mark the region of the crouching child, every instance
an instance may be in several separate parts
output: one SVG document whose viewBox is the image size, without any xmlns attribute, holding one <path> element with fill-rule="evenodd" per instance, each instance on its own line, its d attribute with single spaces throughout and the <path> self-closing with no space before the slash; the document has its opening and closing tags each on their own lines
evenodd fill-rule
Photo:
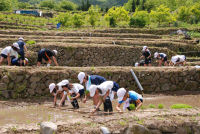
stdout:
<svg viewBox="0 0 200 134">
<path fill-rule="evenodd" d="M 127 108 L 129 111 L 133 109 L 130 107 L 132 103 L 133 104 L 135 105 L 135 111 L 136 111 L 141 107 L 143 103 L 143 99 L 142 96 L 134 91 L 126 91 L 126 89 L 122 88 L 120 88 L 117 92 L 118 99 L 118 103 L 117 108 L 116 106 L 117 111 L 122 112 L 122 109 L 121 111 L 120 107 L 123 102 L 124 104 L 125 102 L 123 110 L 125 110 Z"/>
</svg>

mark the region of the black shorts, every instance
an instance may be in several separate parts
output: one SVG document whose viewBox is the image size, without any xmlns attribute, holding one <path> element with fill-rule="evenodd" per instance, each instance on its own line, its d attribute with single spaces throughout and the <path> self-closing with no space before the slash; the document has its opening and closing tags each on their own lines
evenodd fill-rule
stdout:
<svg viewBox="0 0 200 134">
<path fill-rule="evenodd" d="M 20 51 L 19 54 L 20 55 L 22 60 L 26 59 L 25 58 L 25 54 L 24 51 Z"/>
<path fill-rule="evenodd" d="M 6 58 L 7 58 L 7 55 L 3 54 L 1 54 L 1 57 Z"/>
<path fill-rule="evenodd" d="M 151 64 L 151 58 L 147 59 L 146 57 L 145 60 L 145 64 L 148 64 L 146 65 Z"/>
<path fill-rule="evenodd" d="M 167 57 L 164 57 L 163 61 L 166 62 L 167 61 Z"/>
<path fill-rule="evenodd" d="M 37 61 L 40 62 L 42 62 L 42 53 L 40 52 L 38 52 L 38 57 Z"/>
<path fill-rule="evenodd" d="M 84 94 L 84 89 L 80 89 L 82 90 L 79 90 L 80 97 L 82 97 Z"/>
</svg>

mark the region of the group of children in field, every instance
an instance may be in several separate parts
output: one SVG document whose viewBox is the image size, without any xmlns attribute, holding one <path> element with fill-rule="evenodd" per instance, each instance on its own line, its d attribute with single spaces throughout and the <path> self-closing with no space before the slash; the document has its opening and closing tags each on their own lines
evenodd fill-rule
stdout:
<svg viewBox="0 0 200 134">
<path fill-rule="evenodd" d="M 59 84 L 51 83 L 49 86 L 50 92 L 54 98 L 54 106 L 56 106 L 57 97 L 60 96 L 61 100 L 59 104 L 59 107 L 65 105 L 65 100 L 66 100 L 70 101 L 74 109 L 78 109 L 79 105 L 77 99 L 82 97 L 83 96 L 84 96 L 83 103 L 86 103 L 87 99 L 90 97 L 92 98 L 94 106 L 94 108 L 91 113 L 93 113 L 100 110 L 100 107 L 103 102 L 105 112 L 113 112 L 113 109 L 112 102 L 117 95 L 118 99 L 118 103 L 116 107 L 116 111 L 123 112 L 120 108 L 121 104 L 124 103 L 124 111 L 125 109 L 132 110 L 129 105 L 134 105 L 135 109 L 136 110 L 137 110 L 142 106 L 143 100 L 142 96 L 134 91 L 130 91 L 124 88 L 120 88 L 118 84 L 116 82 L 112 81 L 107 81 L 104 77 L 97 75 L 88 75 L 87 73 L 81 72 L 78 74 L 78 78 L 81 84 L 75 83 L 71 83 L 67 80 L 64 80 L 58 83 Z M 84 86 L 80 84 L 85 85 L 86 89 L 84 89 Z"/>
<path fill-rule="evenodd" d="M 29 61 L 26 57 L 25 59 L 25 54 L 28 55 L 28 51 L 25 43 L 23 38 L 21 37 L 20 37 L 17 42 L 14 43 L 10 46 L 5 47 L 1 52 L 0 59 L 0 66 L 6 59 L 9 66 L 13 65 L 18 66 L 24 66 L 28 65 L 28 61 Z M 44 48 L 38 52 L 37 66 L 40 66 L 42 62 L 46 63 L 49 67 L 52 62 L 51 60 L 52 58 L 56 66 L 58 66 L 57 59 L 56 61 L 57 50 L 52 50 L 52 51 L 48 49 Z"/>
<path fill-rule="evenodd" d="M 182 65 L 182 66 L 186 64 L 186 56 L 184 55 L 180 55 L 172 56 L 171 60 L 168 64 L 168 59 L 166 54 L 165 53 L 161 53 L 155 52 L 154 54 L 154 58 L 157 60 L 158 64 L 158 66 L 162 66 L 163 63 L 165 67 L 166 66 L 169 66 L 167 65 L 173 66 Z M 138 66 L 151 66 L 151 60 L 152 60 L 151 58 L 152 56 L 150 51 L 147 46 L 144 46 L 142 50 L 142 54 L 141 58 L 143 58 L 145 59 L 135 63 L 136 68 Z"/>
</svg>

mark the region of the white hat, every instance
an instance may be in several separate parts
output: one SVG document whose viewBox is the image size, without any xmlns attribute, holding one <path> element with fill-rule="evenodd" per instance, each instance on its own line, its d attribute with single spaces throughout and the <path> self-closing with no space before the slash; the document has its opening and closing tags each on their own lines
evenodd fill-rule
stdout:
<svg viewBox="0 0 200 134">
<path fill-rule="evenodd" d="M 95 94 L 97 87 L 96 85 L 91 85 L 89 88 L 90 95 L 92 98 Z"/>
<path fill-rule="evenodd" d="M 69 81 L 67 80 L 62 80 L 60 83 L 61 87 L 62 86 L 69 84 Z"/>
<path fill-rule="evenodd" d="M 21 37 L 17 40 L 24 40 L 23 37 Z"/>
<path fill-rule="evenodd" d="M 139 65 L 139 63 L 137 61 L 135 64 L 135 67 L 138 67 Z"/>
<path fill-rule="evenodd" d="M 28 62 L 29 61 L 28 58 L 26 58 L 24 59 Z"/>
<path fill-rule="evenodd" d="M 147 46 L 143 46 L 142 52 L 143 50 L 144 52 L 147 48 Z"/>
<path fill-rule="evenodd" d="M 159 53 L 157 52 L 154 53 L 154 58 L 157 58 Z"/>
<path fill-rule="evenodd" d="M 13 45 L 12 46 L 18 49 L 20 49 L 19 45 L 17 44 L 19 43 L 13 43 Z"/>
<path fill-rule="evenodd" d="M 124 88 L 119 88 L 121 89 L 118 89 L 117 93 L 118 99 L 118 101 L 122 101 L 125 94 L 126 94 L 126 90 Z"/>
<path fill-rule="evenodd" d="M 53 50 L 54 54 L 57 55 L 58 54 L 57 50 Z"/>
<path fill-rule="evenodd" d="M 50 93 L 52 93 L 52 92 L 56 86 L 54 83 L 52 83 L 49 85 Z"/>
<path fill-rule="evenodd" d="M 83 80 L 85 76 L 85 73 L 84 72 L 80 72 L 78 75 L 78 78 L 81 84 L 83 83 Z"/>
</svg>

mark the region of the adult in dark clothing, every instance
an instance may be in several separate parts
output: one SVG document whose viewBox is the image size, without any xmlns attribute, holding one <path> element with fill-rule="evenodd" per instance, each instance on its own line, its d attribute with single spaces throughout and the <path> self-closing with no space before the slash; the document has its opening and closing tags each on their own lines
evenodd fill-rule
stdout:
<svg viewBox="0 0 200 134">
<path fill-rule="evenodd" d="M 83 72 L 81 72 L 78 74 L 78 78 L 81 84 L 84 83 L 86 87 L 86 93 L 89 92 L 89 87 L 92 85 L 99 85 L 107 80 L 103 77 L 98 75 L 89 75 Z M 93 98 L 93 103 L 95 106 L 96 107 L 99 101 L 99 95 L 95 95 Z M 90 94 L 86 94 L 85 96 L 84 103 L 86 102 L 87 98 L 89 95 Z"/>
<path fill-rule="evenodd" d="M 20 58 L 20 67 L 22 65 L 24 60 L 25 60 L 25 51 L 27 54 L 27 48 L 23 38 L 21 36 L 18 40 L 18 42 L 17 42 L 20 48 L 19 52 Z"/>
<path fill-rule="evenodd" d="M 47 66 L 50 66 L 52 62 L 51 63 L 51 58 L 52 58 L 56 66 L 58 66 L 58 64 L 55 56 L 57 55 L 57 50 L 54 50 L 52 51 L 48 49 L 45 48 L 41 49 L 38 53 L 37 67 L 38 66 L 40 66 L 42 62 L 43 59 L 47 64 Z"/>
<path fill-rule="evenodd" d="M 142 56 L 140 57 L 145 59 L 145 63 L 144 66 L 151 66 L 151 53 L 147 47 L 148 46 L 144 46 L 142 52 Z"/>
</svg>

